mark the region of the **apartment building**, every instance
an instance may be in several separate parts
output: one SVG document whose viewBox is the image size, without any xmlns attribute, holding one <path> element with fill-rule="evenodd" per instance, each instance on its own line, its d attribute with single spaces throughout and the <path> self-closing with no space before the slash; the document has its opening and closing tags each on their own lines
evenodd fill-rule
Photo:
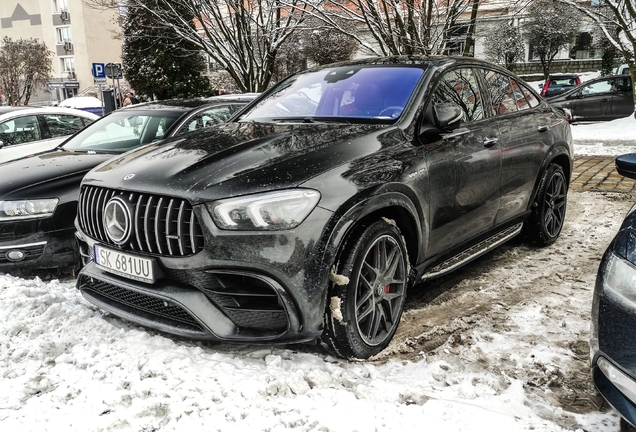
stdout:
<svg viewBox="0 0 636 432">
<path fill-rule="evenodd" d="M 31 102 L 61 101 L 95 84 L 92 74 L 92 63 L 121 62 L 121 38 L 115 38 L 119 27 L 118 21 L 119 15 L 117 11 L 109 10 L 105 11 L 92 8 L 81 0 L 0 0 L 0 39 L 7 36 L 13 39 L 26 39 L 33 38 L 45 43 L 53 53 L 53 74 L 47 87 L 32 98 Z"/>
</svg>

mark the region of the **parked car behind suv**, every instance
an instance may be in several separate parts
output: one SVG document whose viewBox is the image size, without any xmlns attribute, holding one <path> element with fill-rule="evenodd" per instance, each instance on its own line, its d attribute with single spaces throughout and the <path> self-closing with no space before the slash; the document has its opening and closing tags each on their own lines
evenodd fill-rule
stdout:
<svg viewBox="0 0 636 432">
<path fill-rule="evenodd" d="M 261 343 L 319 341 L 333 354 L 345 357 L 369 358 L 386 347 L 398 327 L 407 291 L 416 282 L 446 274 L 522 232 L 538 246 L 554 243 L 564 223 L 567 190 L 572 166 L 571 133 L 566 119 L 508 71 L 492 64 L 467 57 L 388 57 L 339 64 L 303 71 L 279 83 L 228 123 L 134 151 L 96 167 L 83 180 L 76 224 L 85 264 L 76 283 L 85 298 L 102 309 L 142 325 L 193 338 Z"/>
<path fill-rule="evenodd" d="M 247 103 L 243 100 L 198 100 L 173 100 L 140 104 L 115 111 L 97 121 L 56 148 L 0 165 L 0 175 L 4 178 L 0 185 L 0 273 L 6 272 L 24 276 L 37 269 L 72 269 L 79 266 L 80 259 L 74 235 L 74 224 L 81 179 L 90 169 L 115 156 L 142 145 L 157 141 L 165 137 L 178 135 L 225 121 Z"/>
<path fill-rule="evenodd" d="M 546 98 L 555 96 L 565 92 L 581 84 L 579 76 L 575 74 L 553 74 L 548 76 L 541 88 L 541 95 Z"/>
<path fill-rule="evenodd" d="M 0 163 L 11 161 L 25 156 L 54 148 L 70 136 L 96 120 L 99 116 L 84 111 L 66 108 L 46 107 L 0 107 Z"/>
<path fill-rule="evenodd" d="M 621 431 L 634 431 L 636 423 L 636 351 L 636 289 L 636 204 L 628 213 L 615 237 L 608 247 L 602 259 L 597 275 L 592 308 L 592 328 L 590 341 L 591 355 L 591 372 L 595 386 L 607 401 L 622 417 Z M 616 158 L 616 167 L 619 174 L 636 180 L 636 154 L 626 154 Z"/>
<path fill-rule="evenodd" d="M 548 100 L 551 105 L 564 110 L 572 122 L 581 121 L 596 121 L 611 120 L 628 116 L 634 113 L 634 104 L 632 84 L 630 75 L 622 75 L 620 76 L 608 76 L 595 79 L 586 82 L 582 85 Z"/>
</svg>

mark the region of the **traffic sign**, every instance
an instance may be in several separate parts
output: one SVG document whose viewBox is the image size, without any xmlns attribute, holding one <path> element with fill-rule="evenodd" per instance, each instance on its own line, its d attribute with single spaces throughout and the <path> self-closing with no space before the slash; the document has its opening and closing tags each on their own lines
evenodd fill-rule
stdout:
<svg viewBox="0 0 636 432">
<path fill-rule="evenodd" d="M 104 66 L 105 71 L 105 75 L 109 78 L 119 79 L 123 77 L 122 68 L 121 64 L 119 63 L 109 63 Z"/>
<path fill-rule="evenodd" d="M 104 63 L 92 63 L 92 74 L 94 78 L 106 78 L 105 67 Z"/>
</svg>

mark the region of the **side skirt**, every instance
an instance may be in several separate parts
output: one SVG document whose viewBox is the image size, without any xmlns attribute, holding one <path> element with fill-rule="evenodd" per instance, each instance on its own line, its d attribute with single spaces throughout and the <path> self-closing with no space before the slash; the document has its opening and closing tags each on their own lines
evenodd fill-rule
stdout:
<svg viewBox="0 0 636 432">
<path fill-rule="evenodd" d="M 521 232 L 523 223 L 518 223 L 503 230 L 462 251 L 439 264 L 429 269 L 422 275 L 421 280 L 426 280 L 438 277 L 448 273 L 464 265 L 504 243 L 514 237 Z"/>
</svg>

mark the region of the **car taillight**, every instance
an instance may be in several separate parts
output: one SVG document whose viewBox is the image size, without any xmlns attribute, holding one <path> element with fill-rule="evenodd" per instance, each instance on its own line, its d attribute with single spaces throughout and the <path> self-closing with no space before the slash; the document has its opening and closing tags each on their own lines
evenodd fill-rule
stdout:
<svg viewBox="0 0 636 432">
<path fill-rule="evenodd" d="M 545 83 L 541 90 L 541 95 L 545 95 L 547 92 L 548 88 L 550 84 L 550 80 L 548 79 Z"/>
<path fill-rule="evenodd" d="M 580 85 L 581 83 L 580 79 L 577 77 L 575 79 L 577 85 Z"/>
</svg>

